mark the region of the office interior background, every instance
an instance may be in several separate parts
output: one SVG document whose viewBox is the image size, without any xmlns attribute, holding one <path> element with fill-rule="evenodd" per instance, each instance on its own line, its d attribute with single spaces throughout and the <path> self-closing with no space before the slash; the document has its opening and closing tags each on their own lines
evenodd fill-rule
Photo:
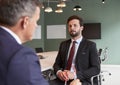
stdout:
<svg viewBox="0 0 120 85">
<path fill-rule="evenodd" d="M 59 48 L 60 42 L 69 38 L 70 38 L 69 34 L 67 32 L 66 34 L 66 38 L 62 39 L 47 39 L 47 25 L 66 25 L 66 21 L 69 16 L 73 15 L 77 15 L 82 17 L 84 21 L 84 23 L 101 23 L 101 39 L 89 39 L 92 41 L 96 42 L 97 46 L 97 49 L 101 48 L 103 49 L 107 47 L 108 49 L 108 59 L 104 62 L 102 63 L 106 64 L 115 65 L 120 65 L 120 51 L 119 53 L 120 45 L 120 10 L 119 11 L 120 5 L 120 0 L 105 0 L 105 2 L 103 5 L 102 0 L 70 0 L 66 1 L 66 7 L 63 8 L 63 12 L 61 13 L 56 13 L 54 12 L 56 8 L 56 2 L 52 2 L 49 0 L 49 5 L 49 6 L 53 8 L 53 12 L 48 13 L 44 12 L 44 9 L 41 9 L 41 12 L 40 21 L 37 23 L 41 25 L 41 39 L 34 39 L 31 41 L 24 44 L 25 45 L 26 45 L 33 48 L 33 49 L 38 47 L 42 47 L 44 51 L 57 51 Z M 80 5 L 82 8 L 82 10 L 80 11 L 73 11 L 73 7 L 76 5 Z M 43 1 L 45 6 L 47 6 L 48 4 L 47 0 L 41 0 Z M 54 31 L 56 31 L 55 29 Z M 67 28 L 66 29 L 67 31 Z"/>
</svg>

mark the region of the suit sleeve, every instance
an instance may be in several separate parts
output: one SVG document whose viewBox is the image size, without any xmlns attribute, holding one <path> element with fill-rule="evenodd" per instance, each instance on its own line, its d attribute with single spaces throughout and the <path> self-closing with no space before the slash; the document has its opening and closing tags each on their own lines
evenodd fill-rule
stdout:
<svg viewBox="0 0 120 85">
<path fill-rule="evenodd" d="M 55 62 L 53 66 L 55 72 L 56 74 L 58 70 L 63 70 L 62 66 L 63 64 L 61 57 L 61 51 L 62 47 L 61 49 L 62 45 L 60 45 L 59 49 Z"/>
<path fill-rule="evenodd" d="M 55 73 L 59 70 L 64 70 L 66 63 L 67 52 L 66 51 L 66 47 L 65 43 L 62 42 L 59 47 L 58 55 L 57 56 L 55 62 L 53 66 Z"/>
<path fill-rule="evenodd" d="M 13 57 L 10 62 L 8 68 L 8 69 L 7 83 L 9 83 L 9 85 L 48 85 L 48 83 L 43 77 L 41 71 L 41 69 L 38 57 L 37 57 L 36 53 L 31 50 L 32 49 L 22 48 L 24 49 L 20 49 L 17 53 L 13 55 Z"/>
</svg>

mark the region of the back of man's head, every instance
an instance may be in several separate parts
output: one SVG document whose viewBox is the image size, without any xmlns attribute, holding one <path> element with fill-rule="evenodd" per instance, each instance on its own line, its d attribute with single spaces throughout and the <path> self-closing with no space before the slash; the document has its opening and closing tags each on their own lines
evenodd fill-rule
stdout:
<svg viewBox="0 0 120 85">
<path fill-rule="evenodd" d="M 32 16 L 34 13 L 37 6 L 40 6 L 40 4 L 39 0 L 0 0 L 0 25 L 14 26 L 18 21 L 21 17 L 26 17 L 24 16 L 32 17 Z"/>
</svg>

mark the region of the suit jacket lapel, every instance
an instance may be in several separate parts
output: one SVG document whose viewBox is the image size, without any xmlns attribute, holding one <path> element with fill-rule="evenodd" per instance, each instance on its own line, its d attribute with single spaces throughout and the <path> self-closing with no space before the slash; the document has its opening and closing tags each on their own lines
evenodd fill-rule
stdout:
<svg viewBox="0 0 120 85">
<path fill-rule="evenodd" d="M 76 55 L 76 59 L 81 55 L 85 48 L 85 44 L 86 42 L 85 38 L 83 38 L 78 48 L 77 54 Z"/>
<path fill-rule="evenodd" d="M 66 43 L 66 51 L 65 55 L 66 53 L 65 57 L 66 55 L 65 60 L 65 68 L 67 63 L 67 58 L 70 45 L 71 41 L 71 39 L 69 39 Z"/>
</svg>

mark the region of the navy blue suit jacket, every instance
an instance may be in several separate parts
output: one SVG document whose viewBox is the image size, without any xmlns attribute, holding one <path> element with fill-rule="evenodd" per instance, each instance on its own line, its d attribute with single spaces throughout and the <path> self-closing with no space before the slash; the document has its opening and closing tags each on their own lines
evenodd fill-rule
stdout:
<svg viewBox="0 0 120 85">
<path fill-rule="evenodd" d="M 31 49 L 22 45 L 18 44 L 14 38 L 7 32 L 4 30 L 0 28 L 0 85 L 48 85 L 48 83 L 43 77 L 41 72 L 41 68 L 40 65 L 39 60 L 35 52 Z"/>
</svg>

